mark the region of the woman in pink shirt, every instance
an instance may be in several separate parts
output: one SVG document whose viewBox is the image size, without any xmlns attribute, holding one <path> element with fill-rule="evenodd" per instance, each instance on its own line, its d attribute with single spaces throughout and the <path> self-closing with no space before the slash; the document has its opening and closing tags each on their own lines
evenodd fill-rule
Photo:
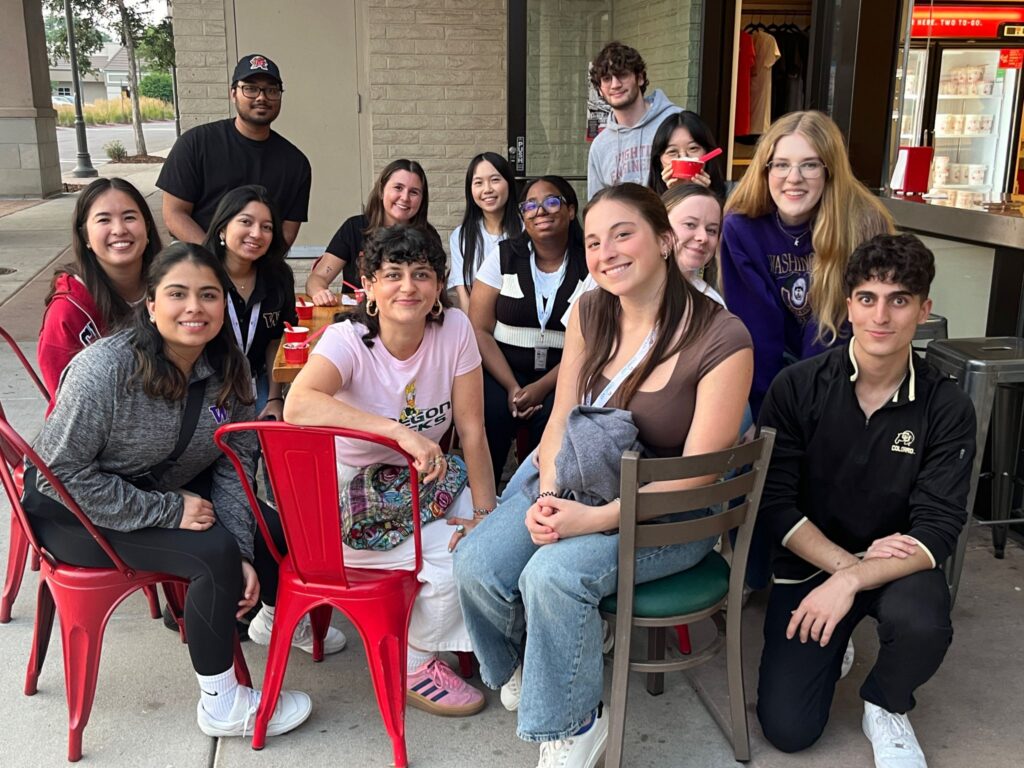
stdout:
<svg viewBox="0 0 1024 768">
<path fill-rule="evenodd" d="M 445 309 L 446 256 L 438 240 L 418 229 L 398 226 L 380 229 L 367 239 L 360 270 L 367 299 L 354 319 L 335 324 L 327 330 L 289 392 L 283 415 L 289 423 L 353 428 L 390 437 L 412 456 L 424 484 L 443 478 L 449 469 L 439 442 L 454 421 L 461 438 L 469 484 L 446 511 L 450 528 L 435 522 L 422 528 L 423 565 L 418 578 L 423 584 L 413 608 L 409 629 L 407 698 L 411 705 L 441 715 L 472 715 L 484 707 L 483 695 L 456 675 L 436 653 L 472 650 L 458 601 L 452 570 L 452 552 L 459 542 L 495 505 L 495 490 L 483 418 L 483 382 L 481 359 L 469 319 L 458 309 Z M 342 487 L 363 467 L 373 464 L 404 464 L 392 450 L 358 441 L 339 440 L 337 454 Z M 354 566 L 410 569 L 414 562 L 414 543 L 411 537 L 384 551 L 345 547 L 345 563 Z"/>
</svg>

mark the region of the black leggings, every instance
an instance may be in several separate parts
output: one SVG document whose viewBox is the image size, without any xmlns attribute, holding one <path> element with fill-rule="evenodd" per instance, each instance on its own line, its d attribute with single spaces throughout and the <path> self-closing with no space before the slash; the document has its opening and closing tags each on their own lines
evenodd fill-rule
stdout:
<svg viewBox="0 0 1024 768">
<path fill-rule="evenodd" d="M 496 485 L 500 483 L 503 469 L 505 465 L 511 443 L 520 428 L 526 427 L 529 432 L 529 443 L 527 447 L 527 453 L 535 449 L 539 444 L 552 409 L 554 398 L 553 389 L 543 401 L 542 406 L 530 419 L 522 419 L 514 417 L 508 407 L 508 394 L 504 387 L 488 373 L 484 371 L 484 393 L 485 427 Z M 543 376 L 543 371 L 525 375 L 512 371 L 520 386 L 524 386 L 533 382 Z"/>
<path fill-rule="evenodd" d="M 195 671 L 202 675 L 220 674 L 232 667 L 236 615 L 243 588 L 240 552 L 235 538 L 222 526 L 216 525 L 199 532 L 180 529 L 146 528 L 128 532 L 99 527 L 99 531 L 128 566 L 136 569 L 167 573 L 187 579 L 189 583 L 184 611 L 190 657 Z M 86 567 L 112 567 L 112 562 L 67 508 L 37 490 L 35 467 L 26 469 L 24 505 L 40 543 L 61 562 Z M 254 566 L 260 582 L 260 595 L 263 603 L 274 605 L 278 580 L 277 566 L 258 530 L 254 539 Z M 261 502 L 262 513 L 280 552 L 285 552 L 284 537 L 276 511 Z"/>
</svg>

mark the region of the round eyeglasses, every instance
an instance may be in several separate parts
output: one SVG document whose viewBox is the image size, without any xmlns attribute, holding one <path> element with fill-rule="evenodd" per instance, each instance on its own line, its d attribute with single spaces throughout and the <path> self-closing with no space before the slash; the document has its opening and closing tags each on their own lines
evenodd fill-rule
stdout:
<svg viewBox="0 0 1024 768">
<path fill-rule="evenodd" d="M 550 195 L 544 198 L 540 201 L 530 200 L 525 201 L 519 204 L 518 208 L 521 214 L 525 218 L 530 218 L 535 217 L 542 207 L 545 213 L 552 214 L 557 213 L 561 208 L 567 202 L 563 196 Z"/>
<path fill-rule="evenodd" d="M 800 176 L 805 179 L 816 179 L 821 177 L 823 172 L 827 167 L 820 161 L 807 161 L 797 164 L 781 161 L 771 161 L 766 164 L 769 174 L 774 177 L 780 179 L 784 179 L 788 177 L 793 169 L 796 168 Z"/>
</svg>

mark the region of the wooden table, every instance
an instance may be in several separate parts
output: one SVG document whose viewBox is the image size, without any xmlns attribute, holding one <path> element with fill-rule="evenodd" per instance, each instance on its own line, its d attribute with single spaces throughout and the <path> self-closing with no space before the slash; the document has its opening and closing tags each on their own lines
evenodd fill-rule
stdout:
<svg viewBox="0 0 1024 768">
<path fill-rule="evenodd" d="M 314 306 L 312 320 L 301 321 L 302 326 L 309 329 L 310 334 L 334 322 L 334 316 L 338 313 L 348 313 L 353 311 L 356 307 L 339 305 L 331 307 Z M 275 357 L 272 373 L 272 377 L 275 382 L 291 383 L 296 377 L 304 365 L 287 363 L 284 358 L 283 338 Z M 319 338 L 312 342 L 313 348 L 318 343 Z M 299 295 L 299 299 L 307 297 Z"/>
</svg>

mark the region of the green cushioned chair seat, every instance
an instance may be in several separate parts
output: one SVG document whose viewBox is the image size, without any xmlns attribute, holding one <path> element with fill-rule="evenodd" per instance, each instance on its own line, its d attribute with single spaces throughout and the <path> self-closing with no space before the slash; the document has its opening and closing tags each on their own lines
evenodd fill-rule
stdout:
<svg viewBox="0 0 1024 768">
<path fill-rule="evenodd" d="M 661 618 L 695 612 L 708 608 L 727 595 L 730 572 L 729 565 L 719 553 L 712 551 L 699 564 L 688 570 L 636 586 L 634 604 L 634 616 L 641 618 Z M 615 614 L 617 610 L 617 594 L 612 594 L 602 600 L 599 607 L 601 611 Z"/>
</svg>

